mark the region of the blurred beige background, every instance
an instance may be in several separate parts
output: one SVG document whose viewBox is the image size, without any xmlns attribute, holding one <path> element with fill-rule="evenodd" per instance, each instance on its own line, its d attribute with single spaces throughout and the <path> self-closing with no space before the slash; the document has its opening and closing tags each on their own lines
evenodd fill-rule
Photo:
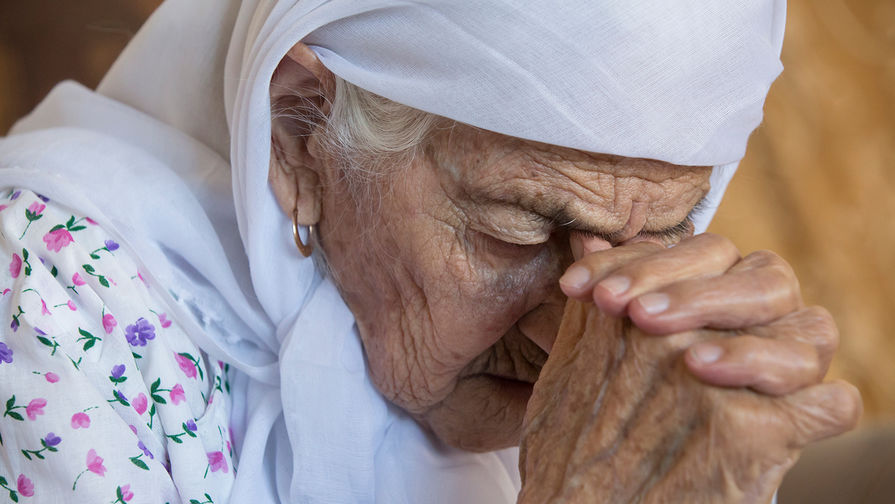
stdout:
<svg viewBox="0 0 895 504">
<path fill-rule="evenodd" d="M 789 260 L 799 275 L 808 303 L 826 306 L 838 320 L 843 342 L 831 373 L 855 383 L 865 396 L 865 422 L 895 418 L 895 187 L 895 0 L 796 0 L 790 2 L 783 56 L 786 70 L 773 87 L 767 102 L 765 122 L 752 137 L 748 153 L 710 230 L 731 237 L 744 252 L 770 248 Z M 72 3 L 56 0 L 0 1 L 0 132 L 5 132 L 16 118 L 28 112 L 59 80 L 71 78 L 93 88 L 127 42 L 160 0 L 81 0 Z"/>
<path fill-rule="evenodd" d="M 865 402 L 865 422 L 895 418 L 895 210 L 895 0 L 828 0 L 817 2 L 798 0 L 789 3 L 786 35 L 783 52 L 785 71 L 774 85 L 766 103 L 764 123 L 752 137 L 747 154 L 711 229 L 731 237 L 743 250 L 772 249 L 791 262 L 799 276 L 807 302 L 826 306 L 838 321 L 842 342 L 831 375 L 848 379 L 861 389 Z"/>
<path fill-rule="evenodd" d="M 792 262 L 809 303 L 826 306 L 838 320 L 843 341 L 831 373 L 857 384 L 865 399 L 865 426 L 895 419 L 895 169 L 895 0 L 792 0 L 789 9 L 783 56 L 786 71 L 773 87 L 766 106 L 766 122 L 752 137 L 749 150 L 711 229 L 732 238 L 744 252 L 765 248 L 776 251 Z M 72 78 L 92 88 L 160 0 L 81 0 L 74 2 L 54 0 L 0 1 L 0 132 L 5 132 L 16 118 L 28 112 L 59 80 Z M 880 482 L 892 480 L 884 468 L 893 467 L 895 456 L 879 451 L 880 446 L 895 446 L 894 431 L 868 431 L 844 438 L 843 446 L 826 445 L 809 452 L 788 478 L 780 497 L 782 502 L 871 502 L 871 494 L 891 496 L 893 491 Z M 861 461 L 878 469 L 863 471 L 850 488 L 823 472 L 840 473 L 842 465 L 853 466 Z M 814 494 L 797 494 L 808 487 Z M 841 461 L 830 467 L 830 459 Z"/>
</svg>

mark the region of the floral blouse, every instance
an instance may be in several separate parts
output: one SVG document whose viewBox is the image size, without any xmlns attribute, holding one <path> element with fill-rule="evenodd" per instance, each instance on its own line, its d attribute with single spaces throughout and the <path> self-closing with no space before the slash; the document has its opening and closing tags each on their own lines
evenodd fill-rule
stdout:
<svg viewBox="0 0 895 504">
<path fill-rule="evenodd" d="M 229 427 L 230 389 L 227 364 L 211 361 L 166 314 L 156 286 L 148 284 L 128 250 L 111 239 L 96 223 L 28 190 L 7 189 L 0 192 L 0 266 L 0 307 L 0 502 L 159 503 L 217 504 L 227 502 L 236 470 Z"/>
</svg>

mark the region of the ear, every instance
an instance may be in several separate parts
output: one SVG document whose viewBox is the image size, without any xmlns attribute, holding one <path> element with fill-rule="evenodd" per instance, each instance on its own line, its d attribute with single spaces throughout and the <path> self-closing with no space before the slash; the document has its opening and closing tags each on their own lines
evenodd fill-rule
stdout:
<svg viewBox="0 0 895 504">
<path fill-rule="evenodd" d="M 298 43 L 286 55 L 275 70 L 270 87 L 272 111 L 269 182 L 280 206 L 290 219 L 297 211 L 297 223 L 301 225 L 313 225 L 320 220 L 322 194 L 319 182 L 328 163 L 319 148 L 319 133 L 323 118 L 328 114 L 335 83 L 333 74 L 323 66 L 314 52 L 306 44 Z"/>
</svg>

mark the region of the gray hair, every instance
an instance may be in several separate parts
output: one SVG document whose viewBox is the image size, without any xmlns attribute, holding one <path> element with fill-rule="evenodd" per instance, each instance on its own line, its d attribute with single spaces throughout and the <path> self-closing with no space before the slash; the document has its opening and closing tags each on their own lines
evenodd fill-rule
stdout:
<svg viewBox="0 0 895 504">
<path fill-rule="evenodd" d="M 406 169 L 421 152 L 437 123 L 444 119 L 439 116 L 398 103 L 359 87 L 335 75 L 335 88 L 327 115 L 308 96 L 316 96 L 315 90 L 292 90 L 272 105 L 272 120 L 285 120 L 289 122 L 288 130 L 297 136 L 307 136 L 321 125 L 320 145 L 325 154 L 335 161 L 339 174 L 362 213 L 373 215 L 379 210 L 387 180 L 398 170 Z M 314 258 L 319 271 L 328 272 L 320 244 L 314 239 Z"/>
<path fill-rule="evenodd" d="M 273 105 L 273 119 L 287 119 L 295 125 L 290 129 L 298 135 L 306 135 L 319 126 L 323 126 L 320 145 L 340 169 L 340 173 L 358 204 L 377 206 L 381 191 L 381 181 L 396 170 L 407 166 L 419 154 L 435 125 L 441 117 L 401 104 L 361 88 L 335 75 L 335 89 L 327 115 L 306 96 L 311 94 L 296 90 Z"/>
</svg>

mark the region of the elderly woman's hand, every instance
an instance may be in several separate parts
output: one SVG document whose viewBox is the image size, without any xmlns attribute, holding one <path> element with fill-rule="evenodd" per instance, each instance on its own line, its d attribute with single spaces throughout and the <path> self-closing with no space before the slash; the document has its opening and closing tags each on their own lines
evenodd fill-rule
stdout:
<svg viewBox="0 0 895 504">
<path fill-rule="evenodd" d="M 569 301 L 557 341 L 534 389 L 526 414 L 519 462 L 524 481 L 519 503 L 664 502 L 718 502 L 767 503 L 804 444 L 842 432 L 854 426 L 860 413 L 860 399 L 855 388 L 841 382 L 811 386 L 780 398 L 742 388 L 730 389 L 709 386 L 695 379 L 683 363 L 683 352 L 697 342 L 725 337 L 725 332 L 705 330 L 686 331 L 663 337 L 648 335 L 624 319 L 608 315 L 592 304 Z"/>
<path fill-rule="evenodd" d="M 674 247 L 666 248 L 651 242 L 642 242 L 587 254 L 571 266 L 560 282 L 565 293 L 574 299 L 593 302 L 606 313 L 615 316 L 628 316 L 635 325 L 647 333 L 665 335 L 701 328 L 737 330 L 737 334 L 695 345 L 686 352 L 686 363 L 694 374 L 707 383 L 723 386 L 741 386 L 772 395 L 782 395 L 821 382 L 838 345 L 838 331 L 829 313 L 821 307 L 804 307 L 796 277 L 789 265 L 777 255 L 766 251 L 756 252 L 743 257 L 729 240 L 718 235 L 702 234 L 684 240 Z M 581 243 L 573 244 L 573 250 L 587 249 Z"/>
</svg>

